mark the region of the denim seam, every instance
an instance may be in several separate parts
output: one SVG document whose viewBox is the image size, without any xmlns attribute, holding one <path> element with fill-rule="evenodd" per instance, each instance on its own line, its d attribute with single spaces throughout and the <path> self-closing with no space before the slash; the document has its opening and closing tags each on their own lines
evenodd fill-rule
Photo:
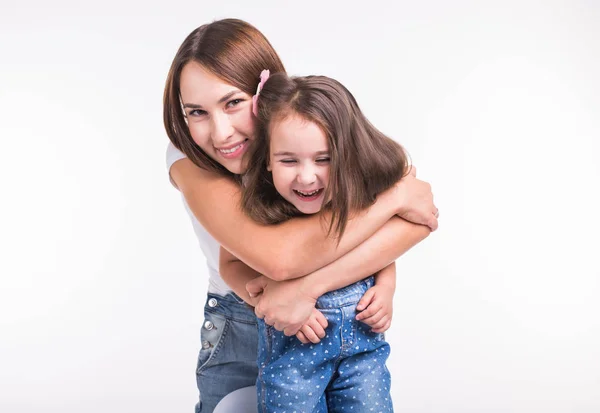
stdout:
<svg viewBox="0 0 600 413">
<path fill-rule="evenodd" d="M 222 333 L 214 350 L 204 364 L 197 369 L 197 374 L 201 374 L 208 367 L 210 362 L 214 360 L 214 359 L 218 354 L 223 346 L 230 326 L 230 321 L 225 317 L 225 322 Z"/>
<path fill-rule="evenodd" d="M 259 371 L 258 376 L 261 382 L 262 386 L 261 385 L 260 403 L 261 411 L 265 413 L 266 405 L 266 392 L 265 388 L 266 386 L 263 378 L 264 374 L 264 367 L 269 364 L 271 358 L 272 340 L 272 335 L 271 326 L 265 324 L 265 331 L 267 339 L 266 340 L 266 346 L 267 356 L 265 357 L 264 364 L 259 367 Z"/>
<path fill-rule="evenodd" d="M 340 350 L 339 355 L 335 361 L 334 360 L 334 365 L 338 363 L 341 363 L 341 361 L 344 357 L 345 338 L 343 332 L 345 317 L 343 310 L 340 308 L 339 310 L 341 315 L 341 319 L 339 331 L 340 339 Z"/>
</svg>

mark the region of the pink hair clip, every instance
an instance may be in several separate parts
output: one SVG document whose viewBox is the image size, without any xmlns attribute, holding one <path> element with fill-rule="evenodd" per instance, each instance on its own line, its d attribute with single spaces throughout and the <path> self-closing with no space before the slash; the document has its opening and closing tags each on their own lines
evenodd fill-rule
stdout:
<svg viewBox="0 0 600 413">
<path fill-rule="evenodd" d="M 260 75 L 260 81 L 257 87 L 257 89 L 256 93 L 252 98 L 252 111 L 255 116 L 258 116 L 258 98 L 261 91 L 265 83 L 268 79 L 270 75 L 270 71 L 268 70 L 263 70 Z"/>
</svg>

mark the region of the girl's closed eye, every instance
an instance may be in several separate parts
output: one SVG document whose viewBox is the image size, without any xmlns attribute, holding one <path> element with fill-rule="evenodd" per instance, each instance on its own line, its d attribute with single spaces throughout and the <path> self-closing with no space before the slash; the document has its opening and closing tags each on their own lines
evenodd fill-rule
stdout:
<svg viewBox="0 0 600 413">
<path fill-rule="evenodd" d="M 286 164 L 292 164 L 296 163 L 296 160 L 292 159 L 284 159 L 280 160 L 281 163 Z"/>
<path fill-rule="evenodd" d="M 328 157 L 322 157 L 324 158 L 319 158 L 315 161 L 318 163 L 325 164 L 323 163 L 328 163 L 330 162 L 330 158 Z"/>
</svg>

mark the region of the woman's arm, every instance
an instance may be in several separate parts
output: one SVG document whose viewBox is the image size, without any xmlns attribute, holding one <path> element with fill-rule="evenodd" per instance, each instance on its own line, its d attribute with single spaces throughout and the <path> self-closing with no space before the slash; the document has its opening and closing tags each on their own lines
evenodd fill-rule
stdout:
<svg viewBox="0 0 600 413">
<path fill-rule="evenodd" d="M 317 270 L 341 257 L 370 237 L 395 214 L 411 215 L 411 220 L 416 215 L 433 228 L 437 227 L 437 221 L 433 215 L 435 208 L 433 204 L 430 185 L 411 176 L 407 176 L 392 188 L 379 196 L 376 204 L 349 221 L 344 235 L 338 245 L 337 240 L 328 236 L 320 215 L 293 219 L 279 225 L 260 225 L 245 215 L 240 206 L 240 187 L 229 179 L 201 169 L 186 158 L 174 163 L 170 171 L 173 180 L 183 194 L 193 214 L 212 236 L 231 253 L 260 273 L 274 280 L 282 280 L 299 277 Z"/>
<path fill-rule="evenodd" d="M 219 266 L 219 271 L 222 278 L 236 294 L 248 304 L 254 307 L 257 303 L 259 298 L 254 298 L 250 296 L 245 287 L 247 283 L 260 276 L 260 274 L 242 262 L 236 257 L 228 251 L 222 247 L 220 247 Z"/>
<path fill-rule="evenodd" d="M 255 311 L 258 317 L 268 317 L 274 327 L 288 335 L 295 334 L 309 316 L 318 297 L 327 292 L 341 288 L 371 275 L 384 268 L 430 234 L 430 228 L 408 222 L 395 216 L 366 241 L 336 261 L 302 278 L 279 282 L 273 281 L 261 276 L 248 284 L 247 288 L 251 296 L 262 292 L 259 303 L 255 307 Z"/>
</svg>

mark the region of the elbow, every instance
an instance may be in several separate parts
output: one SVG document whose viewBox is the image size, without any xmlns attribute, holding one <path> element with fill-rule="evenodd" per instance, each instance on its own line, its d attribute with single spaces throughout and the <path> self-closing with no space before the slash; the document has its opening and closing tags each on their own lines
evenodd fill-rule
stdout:
<svg viewBox="0 0 600 413">
<path fill-rule="evenodd" d="M 307 274 L 302 272 L 304 267 L 302 259 L 298 253 L 297 244 L 286 242 L 282 242 L 276 247 L 265 251 L 267 255 L 262 255 L 260 263 L 254 268 L 264 276 L 274 281 L 284 281 L 300 277 Z"/>
<path fill-rule="evenodd" d="M 293 261 L 289 258 L 284 255 L 278 255 L 278 258 L 273 260 L 272 261 L 266 270 L 265 276 L 275 281 L 285 281 L 291 279 L 296 278 L 302 274 L 297 274 L 298 272 Z"/>
<path fill-rule="evenodd" d="M 293 278 L 290 274 L 289 269 L 284 266 L 272 266 L 267 269 L 263 275 L 270 279 L 274 281 L 284 281 Z"/>
<path fill-rule="evenodd" d="M 416 239 L 417 244 L 418 243 L 422 241 L 428 237 L 431 233 L 431 229 L 427 226 L 423 225 L 416 225 L 417 228 L 414 234 Z"/>
</svg>

